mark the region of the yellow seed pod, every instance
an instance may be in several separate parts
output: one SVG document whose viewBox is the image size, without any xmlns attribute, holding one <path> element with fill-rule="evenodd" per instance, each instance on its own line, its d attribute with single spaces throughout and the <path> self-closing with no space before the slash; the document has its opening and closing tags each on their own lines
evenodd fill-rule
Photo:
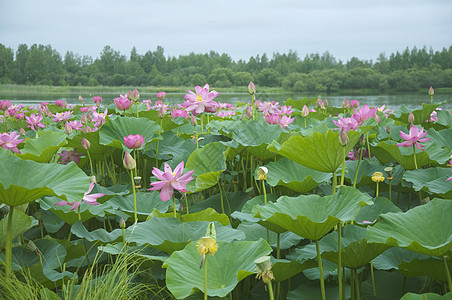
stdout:
<svg viewBox="0 0 452 300">
<path fill-rule="evenodd" d="M 214 255 L 216 252 L 218 248 L 218 246 L 215 239 L 211 237 L 205 236 L 206 237 L 202 237 L 197 243 L 197 249 L 198 253 L 202 256 L 205 254 L 209 254 Z"/>
<path fill-rule="evenodd" d="M 382 173 L 383 172 L 375 172 L 374 174 L 373 172 L 372 178 L 371 176 L 372 181 L 377 182 L 383 182 L 385 178 Z"/>
</svg>

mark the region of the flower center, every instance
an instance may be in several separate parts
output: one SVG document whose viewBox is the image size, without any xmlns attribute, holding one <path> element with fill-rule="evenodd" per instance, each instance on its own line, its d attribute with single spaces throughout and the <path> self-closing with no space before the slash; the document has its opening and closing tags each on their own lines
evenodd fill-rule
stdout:
<svg viewBox="0 0 452 300">
<path fill-rule="evenodd" d="M 197 95 L 196 100 L 200 102 L 202 102 L 202 96 L 201 95 Z"/>
</svg>

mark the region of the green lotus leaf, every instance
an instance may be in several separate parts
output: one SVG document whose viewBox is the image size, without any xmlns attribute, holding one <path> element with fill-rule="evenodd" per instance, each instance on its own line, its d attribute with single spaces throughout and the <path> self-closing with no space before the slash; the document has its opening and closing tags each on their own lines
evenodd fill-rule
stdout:
<svg viewBox="0 0 452 300">
<path fill-rule="evenodd" d="M 13 239 L 30 228 L 32 224 L 32 218 L 16 208 L 13 213 L 11 232 L 11 238 Z M 0 251 L 4 249 L 6 244 L 6 240 L 7 224 L 8 214 L 0 222 Z"/>
<path fill-rule="evenodd" d="M 287 158 L 282 158 L 275 162 L 271 162 L 266 166 L 268 170 L 267 179 L 267 183 L 272 186 L 280 185 L 285 186 L 299 193 L 305 193 L 314 189 L 318 185 L 323 182 L 327 182 L 331 179 L 332 175 L 331 173 L 320 172 L 301 165 Z"/>
<path fill-rule="evenodd" d="M 106 230 L 102 228 L 94 230 L 89 232 L 80 220 L 71 226 L 71 232 L 75 235 L 80 238 L 84 238 L 90 242 L 94 242 L 98 241 L 103 243 L 107 243 L 119 240 L 122 236 L 122 229 L 116 229 L 111 232 L 107 232 Z"/>
<path fill-rule="evenodd" d="M 161 126 L 162 130 L 161 133 L 168 132 L 178 127 L 187 122 L 188 122 L 186 119 L 182 118 L 176 118 L 173 120 L 171 120 L 171 115 L 167 114 L 162 118 L 160 118 L 158 111 L 154 110 L 151 110 L 147 111 L 140 111 L 139 114 L 140 119 L 145 118 L 150 120 Z M 136 114 L 130 114 L 134 116 Z"/>
<path fill-rule="evenodd" d="M 370 184 L 374 184 L 371 179 L 373 173 L 378 171 L 384 173 L 384 167 L 378 160 L 374 159 L 370 162 L 367 160 L 362 160 L 359 167 L 357 179 L 357 185 L 355 186 L 360 186 Z M 345 178 L 349 179 L 351 184 L 353 184 L 357 169 L 359 161 L 357 159 L 352 161 L 347 161 L 345 166 L 346 166 Z"/>
<path fill-rule="evenodd" d="M 184 171 L 194 170 L 193 176 L 196 180 L 192 180 L 187 186 L 187 189 L 192 192 L 202 191 L 217 184 L 223 171 L 226 170 L 226 161 L 224 156 L 225 146 L 218 142 L 214 142 L 194 151 L 187 160 Z"/>
<path fill-rule="evenodd" d="M 76 164 L 72 162 L 67 165 L 38 163 L 30 160 L 23 160 L 2 149 L 0 151 L 0 176 L 0 203 L 4 203 L 11 206 L 15 206 L 28 203 L 47 195 L 54 195 L 70 202 L 79 201 L 83 196 L 89 187 L 89 178 Z"/>
<path fill-rule="evenodd" d="M 369 126 L 364 126 L 358 131 L 351 130 L 347 133 L 349 138 L 349 143 L 343 148 L 339 143 L 339 131 L 331 129 L 323 133 L 313 132 L 309 137 L 296 136 L 292 136 L 281 145 L 275 142 L 271 143 L 268 148 L 271 151 L 279 154 L 292 160 L 297 163 L 314 170 L 327 173 L 335 172 L 342 163 L 346 154 L 348 154 L 359 140 L 359 138 L 376 124 L 376 121 L 373 119 L 368 121 Z"/>
<path fill-rule="evenodd" d="M 433 111 L 443 103 L 432 103 L 434 104 L 423 103 L 421 107 L 415 109 L 409 108 L 404 105 L 402 105 L 398 111 L 394 113 L 395 119 L 399 121 L 407 124 L 409 123 L 408 118 L 409 114 L 413 112 L 414 118 L 414 124 L 420 124 L 425 123 L 425 121 L 430 119 L 430 116 Z"/>
<path fill-rule="evenodd" d="M 245 224 L 241 223 L 237 228 L 239 230 L 245 233 L 246 239 L 250 241 L 257 240 L 261 238 L 266 240 L 267 236 L 267 232 L 266 228 L 258 224 L 254 223 Z M 280 234 L 280 249 L 283 250 L 288 249 L 293 246 L 298 244 L 303 238 L 291 232 L 284 232 Z M 275 249 L 277 248 L 277 233 L 269 230 L 269 239 L 268 243 Z"/>
<path fill-rule="evenodd" d="M 413 183 L 413 188 L 417 191 L 426 191 L 444 198 L 451 199 L 452 197 L 452 181 L 446 181 L 451 175 L 452 177 L 451 168 L 431 167 L 427 169 L 419 169 L 405 172 L 403 179 L 409 182 Z"/>
<path fill-rule="evenodd" d="M 348 268 L 357 269 L 366 265 L 375 258 L 391 246 L 383 244 L 373 243 L 369 243 L 366 239 L 366 229 L 358 226 L 348 225 L 342 228 L 343 235 L 341 239 L 341 249 L 342 265 Z M 322 257 L 332 262 L 337 263 L 338 255 L 338 234 L 336 230 L 320 240 L 319 244 Z M 315 259 L 317 254 L 315 244 L 312 243 L 301 249 L 296 249 L 295 252 L 297 259 Z"/>
<path fill-rule="evenodd" d="M 446 110 L 440 110 L 442 111 L 438 111 L 437 114 L 438 119 L 437 123 L 448 127 L 451 128 L 452 126 L 452 114 L 451 114 Z"/>
<path fill-rule="evenodd" d="M 404 213 L 388 213 L 380 216 L 380 221 L 373 226 L 369 226 L 367 230 L 367 238 L 369 242 L 382 243 L 392 246 L 402 247 L 415 252 L 441 257 L 447 253 L 452 247 L 452 227 L 447 225 L 452 223 L 452 215 L 449 213 L 452 209 L 452 201 L 436 198 L 426 204 L 416 207 Z"/>
<path fill-rule="evenodd" d="M 290 278 L 295 275 L 303 271 L 308 269 L 315 268 L 318 266 L 317 262 L 314 260 L 309 260 L 305 262 L 301 263 L 284 259 L 272 259 L 272 271 L 276 282 L 280 282 Z"/>
<path fill-rule="evenodd" d="M 304 105 L 305 105 L 308 107 L 312 106 L 316 103 L 318 98 L 316 98 L 318 97 L 309 99 L 306 97 L 303 98 L 294 100 L 290 98 L 286 100 L 284 104 L 288 106 L 293 106 L 293 108 L 295 108 L 301 111 L 302 110 Z"/>
<path fill-rule="evenodd" d="M 47 232 L 51 233 L 55 233 L 66 223 L 54 213 L 50 210 L 42 210 L 42 221 Z"/>
<path fill-rule="evenodd" d="M 322 299 L 321 291 L 319 288 L 318 282 L 309 281 L 305 281 L 300 285 L 296 288 L 290 291 L 288 291 L 286 299 L 289 300 L 294 300 L 307 299 L 318 300 Z M 327 299 L 335 300 L 340 299 L 338 293 L 338 289 L 337 284 L 332 283 L 328 282 L 325 282 L 325 291 Z M 345 291 L 346 299 L 350 299 L 350 286 L 346 286 Z"/>
<path fill-rule="evenodd" d="M 174 218 L 160 218 L 154 217 L 145 222 L 141 222 L 136 225 L 129 226 L 126 231 L 126 240 L 130 243 L 135 243 L 139 245 L 147 244 L 160 250 L 170 253 L 183 249 L 190 241 L 196 241 L 205 235 L 207 226 L 210 222 L 206 221 L 184 222 Z M 237 240 L 242 240 L 246 237 L 244 233 L 229 226 L 222 226 L 219 222 L 214 222 L 218 240 L 230 241 Z"/>
<path fill-rule="evenodd" d="M 407 293 L 399 300 L 426 300 L 424 299 L 433 300 L 447 300 L 452 299 L 452 293 L 449 293 L 445 295 L 440 295 L 432 293 L 421 294 L 411 293 Z"/>
<path fill-rule="evenodd" d="M 359 224 L 365 221 L 373 222 L 378 219 L 381 214 L 389 212 L 401 212 L 400 208 L 394 205 L 392 201 L 386 198 L 378 197 L 373 199 L 374 204 L 362 207 L 359 212 L 354 221 Z"/>
<path fill-rule="evenodd" d="M 431 139 L 429 142 L 437 145 L 441 147 L 446 147 L 450 150 L 452 150 L 452 129 L 445 129 L 437 131 L 433 128 L 432 128 L 428 130 L 428 135 Z"/>
<path fill-rule="evenodd" d="M 140 134 L 145 138 L 145 142 L 141 148 L 145 148 L 143 147 L 157 138 L 158 132 L 160 126 L 155 122 L 145 118 L 125 117 L 118 117 L 114 119 L 106 122 L 99 131 L 99 144 L 110 146 L 128 151 L 128 150 L 125 146 L 123 140 L 125 136 Z"/>
<path fill-rule="evenodd" d="M 381 254 L 373 260 L 373 265 L 375 269 L 380 270 L 398 270 L 400 265 L 404 262 L 410 262 L 416 259 L 421 259 L 426 260 L 431 256 L 429 256 L 411 251 L 404 248 L 392 247 Z"/>
<path fill-rule="evenodd" d="M 230 215 L 232 212 L 241 210 L 243 206 L 250 198 L 249 194 L 242 192 L 230 192 L 224 193 L 223 191 L 223 202 L 225 213 L 226 215 Z M 210 207 L 214 209 L 219 212 L 222 212 L 220 194 L 218 193 L 201 202 L 198 202 L 190 206 L 190 212 L 197 212 L 205 209 Z"/>
<path fill-rule="evenodd" d="M 24 147 L 21 151 L 21 153 L 16 155 L 24 159 L 27 159 L 43 163 L 49 163 L 57 152 L 59 148 L 67 144 L 66 137 L 68 136 L 63 132 L 42 131 L 36 139 L 31 139 L 26 142 Z"/>
<path fill-rule="evenodd" d="M 248 276 L 256 272 L 256 266 L 253 260 L 268 254 L 272 251 L 271 247 L 263 240 L 253 241 L 242 241 L 234 243 L 218 240 L 218 251 L 212 256 L 208 255 L 207 282 L 207 294 L 211 296 L 224 297 L 233 290 L 238 283 Z M 176 299 L 183 299 L 197 292 L 204 290 L 204 270 L 198 266 L 202 260 L 196 248 L 196 242 L 191 242 L 181 251 L 173 252 L 171 256 L 166 260 L 163 266 L 167 268 L 166 277 L 166 283 L 168 288 Z"/>
<path fill-rule="evenodd" d="M 428 277 L 445 282 L 447 282 L 447 275 L 443 259 L 433 258 L 435 257 L 430 257 L 427 259 L 415 259 L 409 262 L 403 262 L 398 266 L 398 271 L 408 277 L 428 276 Z M 452 268 L 452 261 L 447 261 L 448 269 L 451 270 Z"/>
<path fill-rule="evenodd" d="M 187 214 L 181 216 L 181 220 L 184 222 L 203 221 L 216 221 L 220 223 L 221 225 L 225 226 L 229 225 L 229 219 L 227 215 L 225 214 L 221 214 L 216 211 L 212 208 L 208 208 L 204 210 L 199 212 L 198 212 Z"/>
<path fill-rule="evenodd" d="M 107 253 L 112 255 L 116 255 L 126 252 L 124 253 L 130 254 L 148 259 L 148 260 L 164 262 L 169 256 L 167 253 L 163 252 L 151 247 L 145 246 L 128 246 L 124 248 L 124 244 L 121 242 L 114 244 L 108 244 L 103 246 L 99 246 L 99 250 Z"/>
<path fill-rule="evenodd" d="M 107 146 L 100 144 L 99 139 L 99 131 L 92 132 L 86 133 L 82 132 L 79 134 L 71 135 L 67 146 L 77 148 L 81 152 L 88 152 L 82 148 L 81 143 L 83 138 L 87 139 L 90 143 L 89 154 L 93 160 L 101 161 L 107 158 L 110 162 L 110 158 L 114 150 L 118 151 L 117 149 Z"/>
<path fill-rule="evenodd" d="M 313 195 L 293 197 L 282 196 L 274 203 L 269 203 L 265 206 L 261 206 L 253 216 L 256 217 L 290 231 L 300 236 L 313 240 L 318 240 L 331 230 L 340 221 L 346 222 L 354 219 L 357 215 L 361 206 L 369 203 L 369 196 L 366 195 L 351 187 L 341 187 L 338 192 L 330 196 L 321 197 L 317 195 Z"/>
<path fill-rule="evenodd" d="M 388 154 L 392 156 L 404 169 L 409 170 L 414 170 L 415 168 L 413 149 L 412 147 L 402 147 L 396 146 L 397 142 L 391 140 L 378 143 L 376 147 L 374 148 L 373 153 L 380 161 L 382 161 L 380 158 L 384 159 Z M 433 163 L 444 163 L 447 159 L 449 157 L 449 153 L 447 149 L 443 149 L 436 145 L 432 143 L 428 147 L 424 147 L 425 151 L 421 151 L 415 147 L 416 151 L 416 158 L 417 164 L 419 168 L 428 164 Z"/>
</svg>

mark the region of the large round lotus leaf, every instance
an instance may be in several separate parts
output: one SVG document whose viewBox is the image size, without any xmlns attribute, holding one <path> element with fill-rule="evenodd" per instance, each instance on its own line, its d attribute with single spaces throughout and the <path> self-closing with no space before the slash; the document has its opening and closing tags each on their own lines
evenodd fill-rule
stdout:
<svg viewBox="0 0 452 300">
<path fill-rule="evenodd" d="M 254 223 L 245 224 L 241 223 L 237 228 L 239 230 L 245 233 L 246 239 L 250 241 L 257 240 L 261 238 L 266 240 L 267 236 L 267 232 L 266 228 L 258 224 Z M 284 232 L 280 234 L 280 249 L 283 250 L 288 249 L 293 246 L 298 244 L 303 238 L 291 232 Z M 277 233 L 269 230 L 269 243 L 273 248 L 277 249 Z"/>
<path fill-rule="evenodd" d="M 432 103 L 434 104 L 427 103 L 423 103 L 421 107 L 415 109 L 409 108 L 404 105 L 401 106 L 399 110 L 398 110 L 394 113 L 395 119 L 399 121 L 404 123 L 409 124 L 408 117 L 410 113 L 413 113 L 414 117 L 414 124 L 420 124 L 425 123 L 425 121 L 430 119 L 430 116 L 433 111 L 443 103 Z"/>
<path fill-rule="evenodd" d="M 266 166 L 268 170 L 267 179 L 267 183 L 272 186 L 280 185 L 285 186 L 299 193 L 305 193 L 314 189 L 318 185 L 323 182 L 327 182 L 331 179 L 332 175 L 331 173 L 327 173 L 321 172 L 308 168 L 293 161 L 287 158 L 282 158 L 275 162 L 271 162 Z"/>
<path fill-rule="evenodd" d="M 338 192 L 330 196 L 321 197 L 317 195 L 313 195 L 293 197 L 284 196 L 279 198 L 276 203 L 269 203 L 265 206 L 261 206 L 254 216 L 304 237 L 313 240 L 318 240 L 331 230 L 339 221 L 347 222 L 354 219 L 358 213 L 361 206 L 369 202 L 370 197 L 351 187 L 341 187 Z"/>
<path fill-rule="evenodd" d="M 446 147 L 450 150 L 452 150 L 452 129 L 445 129 L 437 131 L 433 128 L 432 128 L 428 130 L 428 135 L 431 139 L 429 142 L 433 143 L 441 147 Z"/>
<path fill-rule="evenodd" d="M 38 138 L 28 140 L 18 156 L 24 159 L 32 160 L 37 162 L 46 163 L 50 162 L 53 157 L 59 148 L 67 144 L 66 137 L 67 135 L 63 132 L 42 131 L 39 134 Z"/>
<path fill-rule="evenodd" d="M 38 163 L 30 160 L 23 160 L 0 148 L 0 203 L 4 203 L 11 206 L 15 206 L 28 203 L 47 195 L 54 195 L 70 202 L 78 201 L 83 198 L 84 193 L 89 189 L 89 178 L 76 164 L 72 162 L 67 165 Z"/>
<path fill-rule="evenodd" d="M 306 97 L 305 97 L 301 99 L 292 100 L 294 99 L 289 98 L 285 101 L 285 105 L 292 106 L 297 109 L 301 111 L 302 110 L 304 105 L 308 106 L 306 107 L 312 106 L 316 103 L 318 98 L 317 97 L 309 99 Z"/>
<path fill-rule="evenodd" d="M 392 201 L 386 198 L 379 197 L 373 199 L 374 204 L 362 207 L 359 212 L 355 220 L 356 223 L 361 223 L 364 221 L 373 222 L 377 220 L 381 214 L 391 212 L 401 212 L 400 208 L 394 205 Z"/>
<path fill-rule="evenodd" d="M 452 114 L 446 110 L 442 110 L 437 112 L 438 121 L 436 123 L 446 126 L 450 128 L 452 127 Z"/>
<path fill-rule="evenodd" d="M 362 134 L 366 133 L 373 126 L 366 126 L 357 131 L 350 130 L 347 134 L 349 138 L 349 143 L 343 148 L 339 143 L 339 132 L 331 129 L 323 133 L 315 132 L 308 137 L 296 136 L 291 137 L 281 145 L 275 141 L 270 144 L 268 148 L 270 151 L 275 152 L 296 162 L 309 168 L 322 172 L 330 173 L 335 172 L 342 163 L 346 154 L 348 154 L 359 140 Z"/>
<path fill-rule="evenodd" d="M 20 234 L 24 232 L 31 227 L 32 223 L 32 218 L 16 208 L 13 213 L 11 232 L 12 239 L 13 239 Z M 4 249 L 6 244 L 6 240 L 7 224 L 8 216 L 5 216 L 0 222 L 0 251 Z"/>
<path fill-rule="evenodd" d="M 81 143 L 83 138 L 87 139 L 90 143 L 89 153 L 92 159 L 100 161 L 106 159 L 110 162 L 112 153 L 114 150 L 118 151 L 117 149 L 107 146 L 100 144 L 99 139 L 99 131 L 95 132 L 85 133 L 83 132 L 79 134 L 71 135 L 67 146 L 76 148 L 81 151 L 85 152 L 87 151 L 82 148 Z"/>
<path fill-rule="evenodd" d="M 343 235 L 341 239 L 341 243 L 342 265 L 348 268 L 356 269 L 364 266 L 391 246 L 374 243 L 369 243 L 366 239 L 366 229 L 358 226 L 348 225 L 342 228 Z M 338 255 L 338 234 L 336 230 L 320 240 L 319 244 L 322 257 L 335 263 L 337 263 Z M 311 244 L 301 249 L 296 249 L 295 253 L 302 259 L 310 258 L 313 259 L 317 256 L 315 244 L 311 243 Z"/>
<path fill-rule="evenodd" d="M 161 133 L 166 132 L 167 132 L 178 127 L 187 121 L 183 118 L 176 118 L 172 121 L 171 118 L 167 113 L 163 118 L 163 119 L 159 117 L 159 115 L 158 111 L 154 110 L 150 110 L 148 111 L 140 111 L 139 114 L 140 119 L 142 118 L 146 118 L 153 121 L 154 122 L 160 126 L 161 124 L 162 128 L 162 129 Z M 135 113 L 131 114 L 131 115 L 135 116 L 136 114 Z M 133 111 L 135 112 L 135 108 Z"/>
<path fill-rule="evenodd" d="M 203 221 L 216 221 L 225 226 L 229 225 L 229 219 L 227 215 L 222 213 L 221 214 L 216 211 L 212 208 L 208 208 L 199 212 L 198 212 L 187 214 L 181 216 L 181 220 L 184 222 Z"/>
<path fill-rule="evenodd" d="M 126 231 L 126 239 L 130 243 L 135 243 L 139 245 L 147 244 L 160 250 L 170 253 L 182 249 L 191 241 L 196 241 L 205 235 L 207 226 L 210 222 L 206 221 L 186 222 L 186 223 L 174 218 L 160 218 L 154 217 L 147 221 L 139 223 L 128 227 Z M 242 240 L 246 237 L 244 233 L 229 226 L 222 226 L 219 222 L 214 222 L 218 240 L 230 241 L 237 240 Z"/>
<path fill-rule="evenodd" d="M 383 173 L 386 178 L 386 173 L 384 173 L 384 167 L 378 160 L 374 159 L 371 161 L 365 160 L 361 160 L 359 167 L 357 179 L 357 186 L 367 185 L 370 184 L 375 185 L 371 179 L 373 173 L 378 171 Z M 347 161 L 345 166 L 346 166 L 345 178 L 349 179 L 351 184 L 355 183 L 354 182 L 356 173 L 359 161 L 357 159 L 352 161 Z"/>
<path fill-rule="evenodd" d="M 380 221 L 373 226 L 368 227 L 367 232 L 367 238 L 369 242 L 382 243 L 394 246 L 405 248 L 412 251 L 424 254 L 442 257 L 452 248 L 452 218 L 452 201 L 435 198 L 427 204 L 415 207 L 404 213 L 388 213 L 380 216 Z"/>
<path fill-rule="evenodd" d="M 447 300 L 452 299 L 452 293 L 448 293 L 448 294 L 442 296 L 442 295 L 431 293 L 421 294 L 411 293 L 407 293 L 399 300 L 426 300 L 424 299 L 433 300 Z"/>
<path fill-rule="evenodd" d="M 413 188 L 417 191 L 421 190 L 426 191 L 432 194 L 435 194 L 448 199 L 452 199 L 452 181 L 446 181 L 451 175 L 452 177 L 451 168 L 431 167 L 427 169 L 419 169 L 405 172 L 403 179 L 409 182 L 413 183 Z"/>
<path fill-rule="evenodd" d="M 272 271 L 276 282 L 280 282 L 290 278 L 299 273 L 305 270 L 318 267 L 318 263 L 314 260 L 310 260 L 300 263 L 296 261 L 283 259 L 272 259 Z"/>
<path fill-rule="evenodd" d="M 249 194 L 242 192 L 230 192 L 224 193 L 223 191 L 223 202 L 225 213 L 226 215 L 230 215 L 232 212 L 241 210 L 243 206 L 250 198 Z M 203 201 L 199 202 L 192 205 L 189 210 L 191 214 L 191 212 L 197 212 L 205 209 L 209 207 L 214 209 L 219 212 L 221 212 L 221 203 L 220 194 L 216 194 Z"/>
<path fill-rule="evenodd" d="M 191 170 L 194 170 L 193 177 L 196 178 L 187 185 L 187 189 L 192 192 L 196 192 L 204 190 L 218 184 L 221 175 L 226 168 L 226 161 L 224 156 L 225 146 L 218 142 L 214 142 L 206 145 L 205 147 L 195 150 L 188 159 L 185 165 L 184 172 Z"/>
<path fill-rule="evenodd" d="M 116 229 L 111 232 L 107 232 L 105 229 L 101 228 L 89 232 L 83 224 L 82 221 L 79 221 L 73 224 L 71 228 L 71 232 L 75 235 L 80 238 L 84 238 L 89 241 L 92 242 L 98 241 L 103 243 L 107 243 L 119 240 L 120 236 L 122 238 L 122 229 Z"/>
<path fill-rule="evenodd" d="M 286 299 L 289 300 L 298 300 L 303 299 L 318 300 L 322 299 L 321 291 L 319 287 L 319 283 L 312 281 L 305 281 L 295 289 L 288 291 Z M 334 283 L 330 282 L 325 282 L 325 288 L 326 298 L 330 300 L 335 300 L 340 299 L 338 293 L 338 285 Z M 345 286 L 345 291 L 346 299 L 350 299 L 350 286 Z"/>
<path fill-rule="evenodd" d="M 207 294 L 211 296 L 224 297 L 233 290 L 238 283 L 249 275 L 256 273 L 256 267 L 254 260 L 270 253 L 272 249 L 263 239 L 256 241 L 247 241 L 235 242 L 217 241 L 218 251 L 213 255 L 208 255 L 207 272 Z M 204 289 L 204 268 L 200 268 L 201 257 L 196 248 L 196 241 L 190 243 L 181 251 L 174 252 L 165 262 L 163 266 L 167 268 L 166 277 L 166 283 L 168 288 L 176 299 L 182 299 Z"/>
<path fill-rule="evenodd" d="M 408 277 L 427 276 L 440 281 L 447 282 L 447 275 L 443 259 L 433 258 L 435 257 L 431 257 L 425 260 L 417 259 L 410 262 L 402 262 L 398 268 L 399 272 L 403 274 Z M 452 261 L 449 260 L 447 263 L 448 265 L 448 269 L 451 270 L 452 268 Z"/>
<path fill-rule="evenodd" d="M 142 147 L 148 143 L 152 141 L 156 138 L 160 126 L 155 122 L 145 118 L 125 117 L 118 117 L 114 119 L 107 121 L 102 127 L 99 132 L 99 143 L 103 145 L 111 146 L 122 149 L 127 150 L 124 144 L 124 138 L 132 134 L 133 135 L 139 134 L 143 136 L 145 140 L 145 142 Z"/>
<path fill-rule="evenodd" d="M 373 260 L 373 265 L 375 269 L 384 270 L 398 270 L 400 265 L 404 262 L 410 262 L 415 259 L 419 259 L 426 260 L 431 256 L 410 251 L 404 248 L 392 247 L 381 254 Z"/>
</svg>

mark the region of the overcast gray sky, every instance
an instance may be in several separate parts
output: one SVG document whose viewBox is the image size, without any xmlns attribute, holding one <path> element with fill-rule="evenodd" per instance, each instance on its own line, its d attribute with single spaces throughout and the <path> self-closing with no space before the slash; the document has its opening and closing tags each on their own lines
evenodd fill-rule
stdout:
<svg viewBox="0 0 452 300">
<path fill-rule="evenodd" d="M 388 54 L 415 46 L 419 48 L 426 46 L 436 51 L 452 45 L 452 0 L 372 0 L 320 0 L 316 1 L 274 0 L 212 0 L 208 1 L 192 0 L 71 0 L 0 0 L 0 42 L 16 51 L 19 44 L 49 44 L 63 56 L 69 50 L 81 55 L 99 56 L 104 46 L 109 45 L 128 57 L 133 46 L 142 54 L 160 45 L 164 47 L 166 56 L 186 55 L 191 52 L 206 53 L 212 50 L 221 53 L 228 53 L 235 61 L 264 53 L 271 57 L 274 52 L 286 53 L 292 48 L 301 58 L 310 53 L 329 51 L 336 58 L 345 61 L 355 56 L 361 59 L 376 59 L 380 52 Z"/>
</svg>

